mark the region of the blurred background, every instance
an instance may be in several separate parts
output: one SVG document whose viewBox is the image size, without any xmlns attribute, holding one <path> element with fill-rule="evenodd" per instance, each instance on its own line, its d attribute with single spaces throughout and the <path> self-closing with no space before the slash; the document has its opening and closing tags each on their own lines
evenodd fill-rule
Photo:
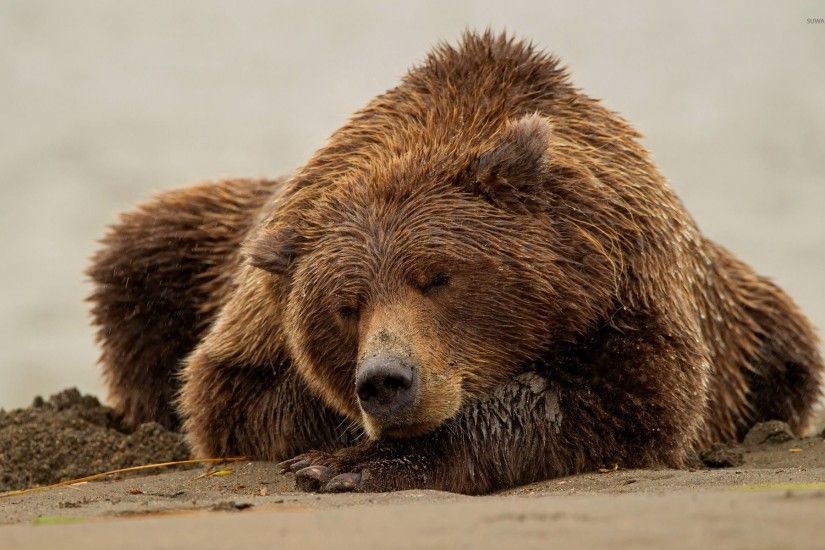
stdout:
<svg viewBox="0 0 825 550">
<path fill-rule="evenodd" d="M 506 29 L 563 57 L 577 85 L 632 121 L 647 137 L 643 140 L 704 231 L 786 288 L 820 328 L 825 327 L 825 302 L 821 288 L 825 274 L 825 24 L 807 23 L 808 18 L 825 17 L 823 2 L 621 2 L 363 2 L 170 1 L 112 2 L 108 0 L 1 0 L 0 5 L 0 383 L 0 409 L 28 404 L 35 394 L 49 394 L 69 385 L 103 396 L 85 300 L 89 287 L 82 273 L 101 233 L 118 213 L 155 192 L 208 179 L 236 176 L 277 176 L 294 170 L 356 109 L 393 84 L 439 40 L 455 41 L 465 27 Z"/>
</svg>

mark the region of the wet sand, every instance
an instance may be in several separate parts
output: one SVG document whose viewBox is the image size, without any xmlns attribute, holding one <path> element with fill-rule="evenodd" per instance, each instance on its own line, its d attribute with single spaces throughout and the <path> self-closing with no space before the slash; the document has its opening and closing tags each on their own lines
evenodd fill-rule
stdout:
<svg viewBox="0 0 825 550">
<path fill-rule="evenodd" d="M 295 492 L 293 475 L 280 475 L 272 463 L 244 462 L 76 485 L 0 499 L 0 548 L 218 548 L 260 545 L 308 549 L 332 546 L 368 548 L 498 548 L 508 546 L 586 548 L 601 546 L 628 548 L 641 546 L 682 548 L 709 545 L 718 548 L 821 548 L 825 523 L 825 440 L 819 435 L 805 439 L 740 445 L 729 450 L 742 456 L 743 464 L 731 468 L 686 470 L 619 470 L 551 480 L 483 497 L 471 497 L 435 491 L 409 491 L 396 493 L 319 495 Z"/>
</svg>

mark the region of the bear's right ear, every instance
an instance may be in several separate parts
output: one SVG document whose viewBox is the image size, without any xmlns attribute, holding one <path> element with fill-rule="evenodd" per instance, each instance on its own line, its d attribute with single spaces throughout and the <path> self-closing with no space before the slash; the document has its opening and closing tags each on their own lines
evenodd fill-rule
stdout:
<svg viewBox="0 0 825 550">
<path fill-rule="evenodd" d="M 278 275 L 286 274 L 298 255 L 300 242 L 300 238 L 297 232 L 290 226 L 280 226 L 272 228 L 263 228 L 249 241 L 243 247 L 243 253 L 250 265 Z"/>
<path fill-rule="evenodd" d="M 510 122 L 500 132 L 491 146 L 480 154 L 473 160 L 459 179 L 462 186 L 469 191 L 500 207 L 516 211 L 529 212 L 540 210 L 544 201 L 546 183 L 550 176 L 549 150 L 552 133 L 551 121 L 535 112 Z"/>
</svg>

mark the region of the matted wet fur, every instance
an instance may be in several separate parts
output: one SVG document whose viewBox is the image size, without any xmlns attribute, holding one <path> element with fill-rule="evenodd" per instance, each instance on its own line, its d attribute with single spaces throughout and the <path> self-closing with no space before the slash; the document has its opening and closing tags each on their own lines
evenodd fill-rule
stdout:
<svg viewBox="0 0 825 550">
<path fill-rule="evenodd" d="M 475 493 L 602 467 L 680 466 L 693 451 L 740 435 L 755 422 L 779 418 L 801 433 L 818 396 L 823 366 L 811 326 L 786 294 L 702 235 L 638 141 L 639 134 L 625 121 L 573 87 L 557 60 L 507 36 L 467 33 L 458 47 L 440 45 L 396 86 L 355 114 L 305 166 L 283 181 L 227 180 L 164 194 L 126 216 L 109 233 L 89 272 L 96 284 L 92 299 L 106 379 L 115 405 L 133 423 L 154 419 L 172 427 L 181 419 L 196 455 L 240 455 L 286 462 L 304 488 L 324 491 L 429 488 Z M 416 372 L 416 395 L 411 409 L 391 422 L 365 411 L 355 391 L 356 373 L 365 360 L 390 353 Z"/>
</svg>

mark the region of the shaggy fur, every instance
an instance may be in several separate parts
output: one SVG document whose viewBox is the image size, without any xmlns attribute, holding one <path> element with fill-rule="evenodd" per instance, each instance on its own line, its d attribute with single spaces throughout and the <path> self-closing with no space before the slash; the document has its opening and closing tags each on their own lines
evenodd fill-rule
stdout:
<svg viewBox="0 0 825 550">
<path fill-rule="evenodd" d="M 703 235 L 650 160 L 631 125 L 573 87 L 556 60 L 521 42 L 488 33 L 466 35 L 459 47 L 438 46 L 425 62 L 351 118 L 306 165 L 285 182 L 224 181 L 162 195 L 113 227 L 89 272 L 97 285 L 92 299 L 106 377 L 116 406 L 132 421 L 178 422 L 171 403 L 180 386 L 178 411 L 195 453 L 285 460 L 304 488 L 325 491 L 430 488 L 475 493 L 602 467 L 680 466 L 693 451 L 740 436 L 754 422 L 779 418 L 801 433 L 817 398 L 823 367 L 812 328 L 788 296 Z M 354 390 L 355 371 L 364 358 L 391 349 L 420 367 L 420 393 L 413 411 L 398 425 L 384 425 L 360 409 Z"/>
</svg>

